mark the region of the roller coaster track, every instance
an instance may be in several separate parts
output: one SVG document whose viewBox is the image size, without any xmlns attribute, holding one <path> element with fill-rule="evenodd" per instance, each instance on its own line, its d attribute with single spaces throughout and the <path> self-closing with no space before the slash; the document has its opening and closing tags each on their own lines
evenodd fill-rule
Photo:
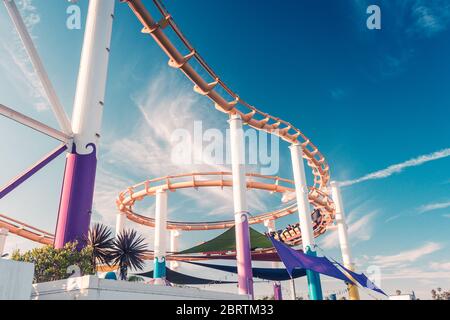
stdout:
<svg viewBox="0 0 450 320">
<path fill-rule="evenodd" d="M 141 0 L 121 0 L 126 2 L 143 27 L 142 32 L 151 36 L 169 58 L 168 65 L 181 71 L 194 85 L 194 91 L 209 98 L 215 105 L 216 109 L 229 115 L 237 114 L 242 118 L 244 123 L 251 127 L 277 136 L 288 143 L 301 145 L 303 150 L 303 156 L 307 161 L 307 165 L 311 168 L 314 179 L 314 185 L 309 190 L 309 199 L 315 208 L 324 207 L 323 203 L 319 205 L 317 198 L 313 195 L 317 194 L 327 199 L 325 214 L 320 226 L 315 231 L 316 236 L 326 231 L 326 227 L 331 224 L 334 219 L 334 205 L 329 194 L 328 184 L 330 180 L 329 167 L 324 157 L 313 143 L 297 128 L 290 123 L 286 121 L 263 112 L 248 103 L 226 85 L 195 49 L 176 24 L 172 16 L 166 9 L 160 0 L 152 0 L 162 17 L 158 22 L 150 13 Z M 133 212 L 131 207 L 134 200 L 153 192 L 146 187 L 144 191 L 134 192 L 132 187 L 127 198 L 123 193 L 119 196 L 118 205 L 120 210 L 126 213 L 128 218 L 136 222 L 152 226 L 155 222 L 150 218 L 144 217 Z M 203 228 L 218 229 L 235 225 L 230 221 L 208 223 L 185 223 L 169 222 L 168 228 L 187 230 L 206 230 Z M 297 208 L 289 207 L 275 212 L 259 215 L 250 219 L 249 223 L 259 223 L 269 216 L 277 218 L 294 212 Z M 181 49 L 174 45 L 165 32 L 165 28 L 170 28 L 182 45 Z M 198 72 L 193 63 L 197 64 L 207 79 Z M 201 185 L 194 180 L 190 187 L 197 187 Z M 231 185 L 231 181 L 220 180 L 221 184 Z M 159 179 L 171 179 L 179 176 L 172 176 Z M 180 51 L 187 51 L 186 55 Z M 141 184 L 134 187 L 141 187 Z"/>
<path fill-rule="evenodd" d="M 155 227 L 155 222 L 154 218 L 144 216 L 136 213 L 133 207 L 137 201 L 141 201 L 146 197 L 155 195 L 157 190 L 168 190 L 173 192 L 177 190 L 190 188 L 198 190 L 200 188 L 218 187 L 223 188 L 228 187 L 232 187 L 232 172 L 205 172 L 203 173 L 190 173 L 171 176 L 167 176 L 145 181 L 130 187 L 126 190 L 120 193 L 116 201 L 116 204 L 119 210 L 126 215 L 128 219 L 134 222 L 151 227 Z M 308 194 L 309 200 L 313 207 L 320 210 L 320 218 L 315 226 L 314 230 L 315 236 L 318 236 L 326 231 L 327 227 L 333 223 L 334 213 L 333 203 L 330 197 L 318 189 L 311 187 Z M 278 177 L 264 175 L 253 173 L 246 173 L 247 189 L 266 191 L 272 193 L 294 192 L 294 181 Z M 204 230 L 225 229 L 233 227 L 235 223 L 233 219 L 224 221 L 204 222 L 186 222 L 168 221 L 167 228 L 173 230 L 195 231 Z M 253 215 L 249 219 L 249 224 L 260 224 L 267 220 L 274 220 L 291 214 L 297 211 L 297 205 L 293 204 L 277 210 Z M 296 244 L 300 242 L 301 238 L 295 241 Z"/>
<path fill-rule="evenodd" d="M 181 70 L 194 84 L 194 90 L 198 93 L 206 96 L 214 102 L 216 109 L 227 114 L 239 114 L 245 123 L 254 128 L 275 135 L 292 144 L 300 143 L 303 149 L 304 156 L 314 176 L 314 188 L 319 189 L 323 192 L 328 193 L 327 185 L 330 179 L 329 167 L 324 157 L 313 143 L 297 128 L 288 122 L 263 112 L 249 104 L 227 86 L 198 53 L 181 31 L 170 14 L 159 0 L 152 0 L 163 17 L 159 22 L 154 19 L 141 0 L 121 0 L 126 2 L 144 27 L 142 32 L 151 35 L 156 42 L 169 58 L 169 66 Z M 164 32 L 168 26 L 180 40 L 188 54 L 183 55 Z M 206 81 L 194 68 L 190 62 L 195 60 L 209 77 L 211 82 Z M 218 88 L 222 89 L 229 99 L 218 93 Z"/>
<path fill-rule="evenodd" d="M 0 213 L 0 228 L 5 228 L 11 233 L 26 239 L 39 243 L 46 245 L 53 245 L 54 236 L 47 232 L 34 227 L 17 220 L 8 217 Z"/>
</svg>

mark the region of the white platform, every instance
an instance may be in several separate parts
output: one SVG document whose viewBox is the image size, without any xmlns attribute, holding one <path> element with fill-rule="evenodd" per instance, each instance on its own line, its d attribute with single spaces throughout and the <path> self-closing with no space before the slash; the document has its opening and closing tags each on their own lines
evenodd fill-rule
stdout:
<svg viewBox="0 0 450 320">
<path fill-rule="evenodd" d="M 30 263 L 20 262 L 3 259 L 0 258 L 0 300 L 29 300 L 31 295 L 34 270 L 34 265 Z"/>
<path fill-rule="evenodd" d="M 157 286 L 142 283 L 101 279 L 94 276 L 85 276 L 64 280 L 37 284 L 33 285 L 32 299 L 37 300 L 248 300 L 248 296 L 218 292 L 202 290 L 196 288 Z"/>
</svg>

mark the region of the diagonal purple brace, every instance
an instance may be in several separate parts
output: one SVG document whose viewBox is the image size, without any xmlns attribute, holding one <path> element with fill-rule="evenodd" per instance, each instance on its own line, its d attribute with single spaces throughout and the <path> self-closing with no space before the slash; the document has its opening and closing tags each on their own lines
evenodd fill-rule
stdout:
<svg viewBox="0 0 450 320">
<path fill-rule="evenodd" d="M 48 154 L 31 167 L 15 178 L 2 188 L 0 190 L 0 200 L 32 176 L 37 172 L 43 168 L 49 163 L 56 158 L 66 150 L 67 146 L 65 144 L 60 146 Z"/>
</svg>

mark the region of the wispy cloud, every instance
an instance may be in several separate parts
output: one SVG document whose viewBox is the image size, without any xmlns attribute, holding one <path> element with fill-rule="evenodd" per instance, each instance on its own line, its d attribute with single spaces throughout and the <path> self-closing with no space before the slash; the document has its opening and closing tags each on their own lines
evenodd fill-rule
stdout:
<svg viewBox="0 0 450 320">
<path fill-rule="evenodd" d="M 383 256 L 379 255 L 374 257 L 372 262 L 376 265 L 384 267 L 397 267 L 401 265 L 414 262 L 423 257 L 439 250 L 443 247 L 441 244 L 433 242 L 429 242 L 417 248 L 401 252 L 397 254 L 388 256 Z"/>
<path fill-rule="evenodd" d="M 435 270 L 444 271 L 450 271 L 450 262 L 431 262 L 429 265 L 431 269 Z"/>
<path fill-rule="evenodd" d="M 19 36 L 13 27 L 9 19 L 7 20 L 0 22 L 2 25 L 1 30 L 3 31 L 2 38 L 11 40 L 1 42 L 0 51 L 2 58 L 0 61 L 0 68 L 3 74 L 7 76 L 11 80 L 11 84 L 17 91 L 25 94 L 38 112 L 48 109 L 49 107 L 44 90 L 34 70 Z M 34 41 L 36 38 L 33 34 L 33 29 L 40 23 L 41 19 L 39 13 L 32 0 L 21 0 L 16 2 L 18 8 L 21 14 L 25 24 Z"/>
<path fill-rule="evenodd" d="M 333 99 L 338 101 L 341 100 L 346 97 L 347 93 L 341 88 L 335 88 L 331 90 L 330 89 L 330 94 Z"/>
<path fill-rule="evenodd" d="M 349 212 L 347 216 L 348 232 L 352 244 L 362 241 L 366 241 L 371 240 L 374 228 L 373 223 L 376 216 L 378 212 L 377 210 L 368 210 L 364 208 L 365 204 L 357 207 Z M 339 246 L 339 242 L 337 230 L 333 230 L 326 233 L 325 236 L 319 241 L 324 249 L 330 249 L 335 248 Z"/>
<path fill-rule="evenodd" d="M 441 202 L 437 203 L 432 203 L 419 207 L 418 210 L 421 213 L 423 213 L 436 210 L 448 208 L 450 207 L 450 202 Z"/>
<path fill-rule="evenodd" d="M 179 142 L 173 140 L 173 131 L 181 128 L 187 130 L 193 138 L 194 121 L 202 121 L 204 128 L 216 128 L 224 132 L 227 126 L 226 117 L 222 114 L 214 111 L 202 112 L 208 108 L 212 108 L 208 101 L 195 94 L 190 86 L 186 86 L 179 76 L 163 69 L 143 88 L 132 96 L 138 115 L 136 119 L 128 122 L 135 124 L 128 135 L 113 138 L 103 143 L 102 148 L 105 165 L 108 169 L 99 173 L 96 191 L 96 211 L 111 223 L 114 217 L 110 212 L 116 212 L 114 205 L 114 200 L 118 193 L 128 186 L 149 179 L 169 175 L 194 172 L 230 171 L 230 167 L 222 164 L 201 163 L 197 164 L 185 163 L 175 163 L 170 160 L 173 147 Z M 172 210 L 178 206 L 183 213 L 183 219 L 187 221 L 198 220 L 209 215 L 220 215 L 232 217 L 233 208 L 232 201 L 232 190 L 228 188 L 212 188 L 203 188 L 199 191 L 191 190 L 176 192 L 170 206 Z M 256 192 L 248 192 L 248 201 L 251 212 L 261 212 L 267 210 L 264 194 Z M 153 215 L 150 207 L 145 210 L 145 214 Z M 199 146 L 195 142 L 192 146 L 194 153 Z M 109 174 L 112 172 L 120 173 L 120 177 Z"/>
<path fill-rule="evenodd" d="M 412 7 L 412 17 L 414 20 L 413 26 L 408 29 L 408 32 L 425 36 L 426 37 L 430 37 L 446 29 L 450 24 L 450 5 L 447 1 L 437 0 L 433 1 L 429 1 L 417 0 Z"/>
<path fill-rule="evenodd" d="M 357 179 L 340 182 L 340 186 L 349 186 L 366 181 L 371 180 L 383 179 L 395 174 L 402 172 L 406 168 L 419 166 L 425 163 L 448 157 L 450 156 L 450 148 L 447 148 L 430 154 L 422 155 L 404 162 L 392 165 L 384 169 L 370 173 L 364 176 Z"/>
</svg>

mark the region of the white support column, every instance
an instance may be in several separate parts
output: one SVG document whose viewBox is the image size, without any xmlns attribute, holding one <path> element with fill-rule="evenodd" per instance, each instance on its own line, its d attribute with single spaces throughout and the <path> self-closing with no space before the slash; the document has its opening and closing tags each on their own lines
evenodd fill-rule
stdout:
<svg viewBox="0 0 450 320">
<path fill-rule="evenodd" d="M 165 261 L 167 241 L 167 191 L 160 189 L 156 193 L 155 220 L 154 250 L 154 275 L 155 285 L 165 285 L 166 269 L 166 261 Z"/>
<path fill-rule="evenodd" d="M 340 247 L 342 255 L 343 263 L 346 268 L 351 268 L 353 267 L 351 255 L 348 238 L 347 227 L 345 220 L 345 213 L 343 208 L 342 199 L 341 195 L 340 188 L 337 182 L 333 181 L 331 183 L 332 198 L 335 205 L 336 212 L 335 213 L 335 220 L 339 239 Z"/>
<path fill-rule="evenodd" d="M 8 230 L 4 228 L 0 228 L 0 259 L 2 255 L 3 255 L 6 243 L 6 239 L 8 235 L 9 231 Z"/>
<path fill-rule="evenodd" d="M 312 225 L 311 212 L 308 196 L 309 192 L 306 179 L 303 157 L 303 150 L 300 143 L 290 145 L 291 156 L 295 186 L 296 198 L 297 202 L 303 249 L 305 253 L 315 256 L 316 254 L 314 248 L 315 243 L 314 240 L 314 233 Z M 310 300 L 322 300 L 323 298 L 319 274 L 307 269 L 307 272 Z"/>
<path fill-rule="evenodd" d="M 171 230 L 170 233 L 170 252 L 175 253 L 173 252 L 178 252 L 179 248 L 179 243 L 180 231 L 178 230 Z M 176 261 L 171 261 L 170 264 L 170 269 L 175 270 L 179 268 L 179 263 Z"/>
<path fill-rule="evenodd" d="M 72 130 L 74 135 L 71 149 L 67 156 L 63 185 L 61 192 L 59 212 L 54 244 L 56 248 L 61 248 L 67 243 L 81 238 L 87 235 L 91 219 L 98 151 L 97 145 L 100 138 L 100 134 L 103 111 L 105 107 L 105 92 L 108 73 L 108 66 L 114 14 L 115 0 L 90 0 L 87 13 L 83 44 L 72 116 Z"/>
<path fill-rule="evenodd" d="M 75 96 L 72 118 L 72 125 L 77 152 L 81 154 L 88 154 L 92 152 L 92 145 L 96 146 L 100 138 L 100 134 L 108 72 L 108 65 L 110 54 L 110 49 L 115 0 L 90 0 L 84 40 L 77 83 L 77 88 Z"/>
<path fill-rule="evenodd" d="M 116 215 L 116 228 L 115 233 L 116 237 L 124 230 L 126 221 L 126 216 L 124 213 L 120 212 L 119 211 Z"/>
<path fill-rule="evenodd" d="M 348 228 L 345 219 L 345 213 L 341 193 L 339 184 L 335 180 L 330 183 L 331 186 L 332 198 L 335 205 L 335 219 L 343 262 L 344 266 L 348 269 L 354 271 L 354 265 L 352 259 L 349 242 L 348 233 Z M 349 285 L 349 295 L 351 300 L 359 300 L 359 293 L 357 287 L 353 285 Z"/>
<path fill-rule="evenodd" d="M 248 211 L 246 199 L 246 193 L 247 187 L 245 169 L 245 151 L 244 136 L 242 126 L 242 119 L 238 114 L 232 114 L 229 121 L 230 127 L 230 139 L 233 183 L 233 191 L 234 211 L 236 235 L 236 260 L 238 271 L 238 280 L 239 294 L 248 295 L 253 299 L 253 280 L 251 260 L 251 255 L 250 240 L 248 218 Z"/>
<path fill-rule="evenodd" d="M 295 186 L 296 198 L 297 201 L 300 226 L 302 237 L 302 244 L 305 252 L 309 249 L 313 250 L 314 242 L 314 237 L 311 216 L 311 211 L 308 198 L 309 191 L 307 185 L 303 157 L 303 151 L 300 144 L 294 144 L 290 146 Z"/>
</svg>

